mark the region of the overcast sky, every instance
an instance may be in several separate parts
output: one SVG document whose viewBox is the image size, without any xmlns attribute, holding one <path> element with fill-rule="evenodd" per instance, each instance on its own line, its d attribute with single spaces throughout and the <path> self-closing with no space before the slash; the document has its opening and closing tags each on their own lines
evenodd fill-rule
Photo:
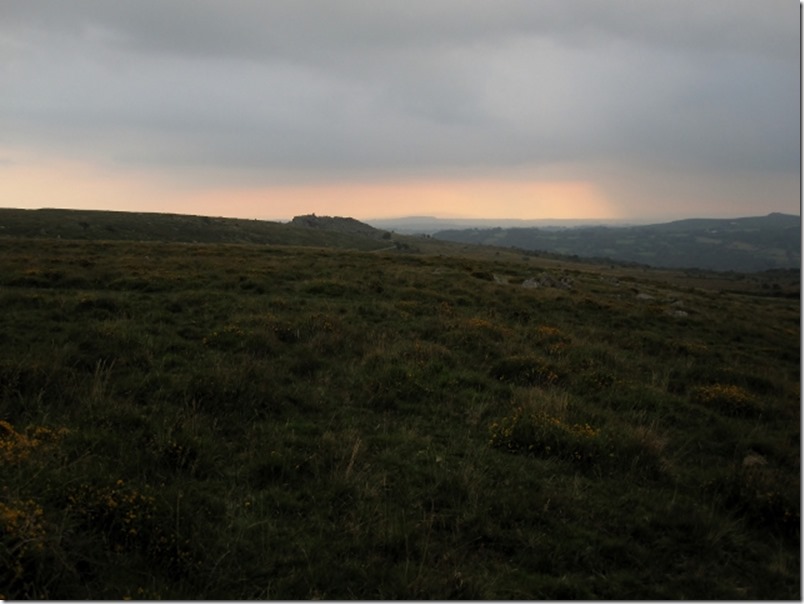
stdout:
<svg viewBox="0 0 804 604">
<path fill-rule="evenodd" d="M 795 0 L 287 0 L 0 0 L 0 205 L 7 207 L 65 207 L 168 212 L 281 219 L 308 212 L 371 218 L 424 214 L 450 217 L 671 219 L 684 217 L 759 215 L 774 211 L 800 213 L 800 8 Z"/>
</svg>

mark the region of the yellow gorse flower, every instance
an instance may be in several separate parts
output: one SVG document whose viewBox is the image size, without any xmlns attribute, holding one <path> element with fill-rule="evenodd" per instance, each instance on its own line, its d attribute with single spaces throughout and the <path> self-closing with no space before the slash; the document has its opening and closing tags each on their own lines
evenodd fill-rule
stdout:
<svg viewBox="0 0 804 604">
<path fill-rule="evenodd" d="M 741 404 L 750 401 L 751 397 L 744 389 L 735 385 L 713 384 L 715 385 L 703 386 L 697 388 L 695 394 L 698 401 L 703 403 L 718 402 L 732 402 Z"/>
<path fill-rule="evenodd" d="M 695 388 L 692 393 L 693 402 L 715 408 L 727 414 L 742 414 L 755 412 L 760 408 L 752 395 L 740 386 L 716 383 Z"/>
<path fill-rule="evenodd" d="M 0 420 L 0 460 L 9 465 L 15 465 L 27 460 L 35 450 L 57 443 L 69 432 L 66 428 L 53 429 L 41 426 L 34 426 L 28 430 L 29 434 L 19 433 L 8 421 Z"/>
<path fill-rule="evenodd" d="M 544 325 L 540 325 L 536 330 L 538 335 L 542 337 L 549 338 L 562 337 L 563 335 L 561 331 L 557 328 L 550 326 Z"/>
<path fill-rule="evenodd" d="M 46 534 L 44 522 L 44 512 L 40 505 L 31 499 L 23 500 L 16 499 L 6 502 L 0 502 L 0 542 L 6 546 L 16 560 L 15 567 L 21 573 L 23 568 L 19 560 L 31 552 L 39 552 L 43 550 Z"/>
<path fill-rule="evenodd" d="M 523 406 L 517 406 L 510 415 L 492 423 L 490 427 L 490 447 L 503 448 L 512 452 L 539 453 L 547 456 L 556 455 L 581 461 L 589 458 L 589 446 L 594 444 L 599 435 L 599 430 L 586 423 L 569 423 L 558 417 L 542 411 L 526 411 Z"/>
</svg>

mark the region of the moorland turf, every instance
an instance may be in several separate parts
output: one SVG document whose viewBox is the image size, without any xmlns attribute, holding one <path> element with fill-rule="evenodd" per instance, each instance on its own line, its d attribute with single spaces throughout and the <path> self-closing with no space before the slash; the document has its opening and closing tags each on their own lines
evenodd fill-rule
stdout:
<svg viewBox="0 0 804 604">
<path fill-rule="evenodd" d="M 800 599 L 800 305 L 798 297 L 772 297 L 767 283 L 739 281 L 739 293 L 655 271 L 635 271 L 487 252 L 409 254 L 247 244 L 78 241 L 0 237 L 0 591 L 5 598 L 104 599 L 394 598 L 531 599 Z"/>
</svg>

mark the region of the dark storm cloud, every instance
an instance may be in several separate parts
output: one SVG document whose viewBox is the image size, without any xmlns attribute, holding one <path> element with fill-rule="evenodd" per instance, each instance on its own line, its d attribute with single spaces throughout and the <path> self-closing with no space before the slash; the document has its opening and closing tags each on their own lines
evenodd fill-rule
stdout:
<svg viewBox="0 0 804 604">
<path fill-rule="evenodd" d="M 533 174 L 557 165 L 595 166 L 598 161 L 649 170 L 694 168 L 696 174 L 723 178 L 738 170 L 795 174 L 799 168 L 799 9 L 790 0 L 555 1 L 477 1 L 465 0 L 293 2 L 167 0 L 103 1 L 4 0 L 0 10 L 0 145 L 44 146 L 120 166 L 143 166 L 193 174 L 200 179 L 231 178 L 262 182 L 473 174 L 490 176 L 519 168 Z"/>
</svg>

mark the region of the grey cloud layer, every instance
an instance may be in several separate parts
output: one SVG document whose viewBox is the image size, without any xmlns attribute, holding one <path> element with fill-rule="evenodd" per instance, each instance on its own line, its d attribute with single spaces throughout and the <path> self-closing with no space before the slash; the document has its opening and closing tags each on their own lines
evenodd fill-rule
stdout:
<svg viewBox="0 0 804 604">
<path fill-rule="evenodd" d="M 374 0 L 340 0 L 333 2 L 294 0 L 228 0 L 70 0 L 6 0 L 3 10 L 7 29 L 15 30 L 28 26 L 78 36 L 107 33 L 110 40 L 141 50 L 197 55 L 232 55 L 262 58 L 268 53 L 321 57 L 329 51 L 346 52 L 376 49 L 447 46 L 520 35 L 539 35 L 564 38 L 580 44 L 595 43 L 595 38 L 618 38 L 683 49 L 736 51 L 774 55 L 790 60 L 791 44 L 795 53 L 798 28 L 797 5 L 787 0 L 676 0 L 669 2 L 654 0 L 481 0 L 409 0 L 405 2 L 378 2 Z"/>
<path fill-rule="evenodd" d="M 655 169 L 694 167 L 697 173 L 748 170 L 789 173 L 798 172 L 799 41 L 798 6 L 788 0 L 742 1 L 731 0 L 617 1 L 478 1 L 466 0 L 291 2 L 169 0 L 93 1 L 3 0 L 0 15 L 0 145 L 40 145 L 120 166 L 131 165 L 182 171 L 200 167 L 213 180 L 216 168 L 236 170 L 240 179 L 271 182 L 342 178 L 458 174 L 492 175 L 519 167 L 534 171 L 558 164 L 612 162 Z"/>
</svg>

